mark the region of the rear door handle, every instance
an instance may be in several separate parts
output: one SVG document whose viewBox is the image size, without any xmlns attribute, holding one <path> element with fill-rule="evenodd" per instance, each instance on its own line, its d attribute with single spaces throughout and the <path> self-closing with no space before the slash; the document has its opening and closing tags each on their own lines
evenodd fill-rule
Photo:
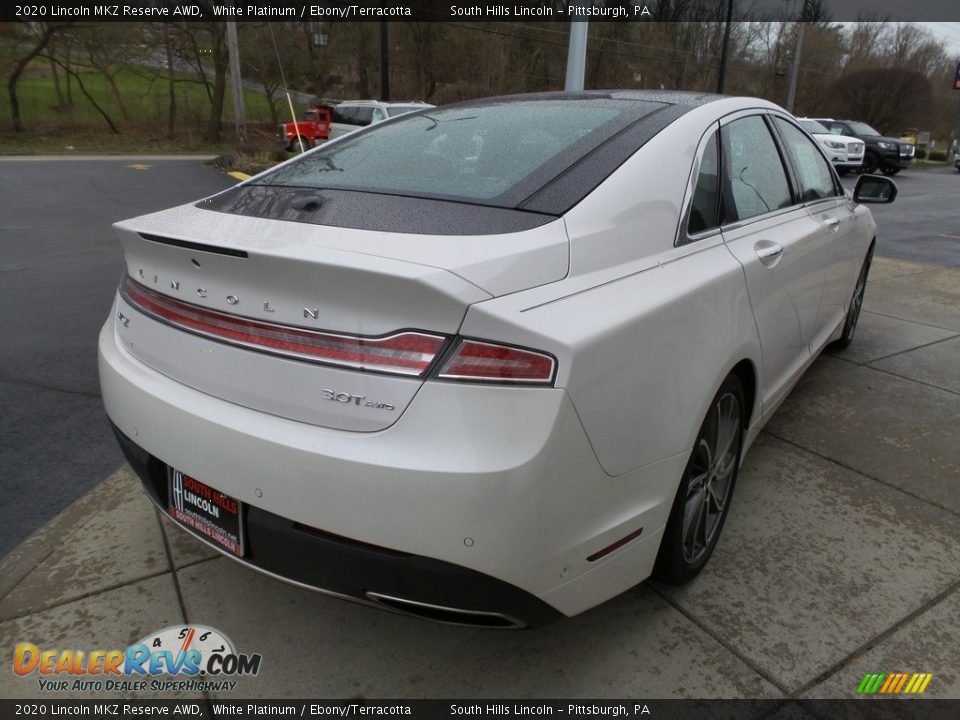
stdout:
<svg viewBox="0 0 960 720">
<path fill-rule="evenodd" d="M 835 231 L 837 230 L 840 222 L 838 218 L 828 218 L 824 221 L 826 226 Z"/>
<path fill-rule="evenodd" d="M 761 262 L 766 265 L 773 264 L 783 252 L 783 247 L 777 243 L 765 242 L 761 244 L 759 242 L 754 248 L 757 255 Z"/>
</svg>

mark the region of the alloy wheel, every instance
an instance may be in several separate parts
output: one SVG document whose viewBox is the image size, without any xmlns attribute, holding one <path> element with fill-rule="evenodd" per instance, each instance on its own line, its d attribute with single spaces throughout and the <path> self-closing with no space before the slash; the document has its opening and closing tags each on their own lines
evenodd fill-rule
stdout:
<svg viewBox="0 0 960 720">
<path fill-rule="evenodd" d="M 719 396 L 712 408 L 694 450 L 694 456 L 689 467 L 689 477 L 683 510 L 682 539 L 682 552 L 684 560 L 691 565 L 699 562 L 710 547 L 721 525 L 732 487 L 739 451 L 742 412 L 737 396 L 730 392 Z"/>
</svg>

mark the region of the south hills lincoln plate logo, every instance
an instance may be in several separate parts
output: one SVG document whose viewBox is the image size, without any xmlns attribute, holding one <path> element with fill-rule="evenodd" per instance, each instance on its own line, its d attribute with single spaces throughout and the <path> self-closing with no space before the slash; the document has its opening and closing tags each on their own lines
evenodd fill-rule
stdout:
<svg viewBox="0 0 960 720">
<path fill-rule="evenodd" d="M 190 624 L 171 626 L 149 634 L 124 649 L 102 649 L 46 648 L 32 642 L 19 642 L 14 647 L 13 672 L 20 677 L 36 677 L 41 690 L 56 691 L 78 690 L 135 691 L 232 690 L 236 685 L 235 677 L 258 675 L 263 657 L 258 653 L 248 654 L 239 652 L 233 642 L 221 631 L 205 625 Z M 160 680 L 170 677 L 175 680 Z"/>
</svg>

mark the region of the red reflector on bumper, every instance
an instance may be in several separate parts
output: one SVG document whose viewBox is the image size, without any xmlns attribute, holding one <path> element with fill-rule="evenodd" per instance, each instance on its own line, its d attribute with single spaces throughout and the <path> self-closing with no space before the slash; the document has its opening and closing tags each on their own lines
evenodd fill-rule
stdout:
<svg viewBox="0 0 960 720">
<path fill-rule="evenodd" d="M 606 556 L 625 545 L 642 534 L 643 528 L 641 528 L 605 548 L 593 554 L 587 558 L 587 562 L 593 562 Z"/>
</svg>

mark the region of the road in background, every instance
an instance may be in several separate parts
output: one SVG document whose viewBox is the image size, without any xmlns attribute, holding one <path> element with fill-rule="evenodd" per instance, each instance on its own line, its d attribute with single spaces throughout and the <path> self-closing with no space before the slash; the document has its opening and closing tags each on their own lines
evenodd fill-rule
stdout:
<svg viewBox="0 0 960 720">
<path fill-rule="evenodd" d="M 194 159 L 130 158 L 82 160 L 0 159 L 0 406 L 0 558 L 75 499 L 85 494 L 124 462 L 102 408 L 97 374 L 96 343 L 99 330 L 105 320 L 122 270 L 122 252 L 111 226 L 113 222 L 208 195 L 236 182 Z"/>
<path fill-rule="evenodd" d="M 871 205 L 878 226 L 877 254 L 902 259 L 928 262 L 960 268 L 960 174 L 951 165 L 942 168 L 903 171 L 892 178 L 898 184 L 899 194 L 893 205 Z M 858 176 L 846 176 L 843 180 L 844 186 L 852 189 Z"/>
</svg>

